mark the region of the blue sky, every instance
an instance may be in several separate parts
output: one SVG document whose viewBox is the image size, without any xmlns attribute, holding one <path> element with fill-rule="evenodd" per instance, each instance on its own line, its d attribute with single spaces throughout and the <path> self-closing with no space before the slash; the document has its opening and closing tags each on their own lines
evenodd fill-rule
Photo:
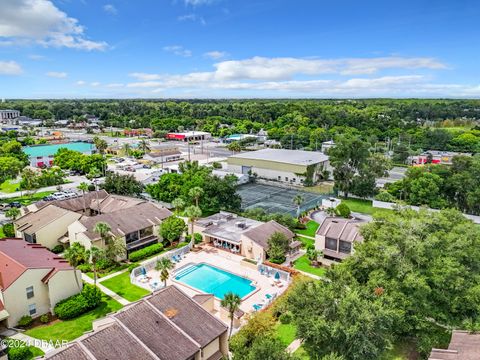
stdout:
<svg viewBox="0 0 480 360">
<path fill-rule="evenodd" d="M 480 5 L 477 0 L 414 0 L 392 1 L 310 0 L 105 0 L 0 0 L 0 98 L 192 98 L 311 97 L 315 98 L 374 97 L 480 97 L 480 28 L 478 24 Z"/>
</svg>

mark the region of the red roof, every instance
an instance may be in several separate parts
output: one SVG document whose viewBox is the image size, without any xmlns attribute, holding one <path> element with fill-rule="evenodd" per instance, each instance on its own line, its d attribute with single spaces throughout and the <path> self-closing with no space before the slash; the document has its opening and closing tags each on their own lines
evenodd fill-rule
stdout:
<svg viewBox="0 0 480 360">
<path fill-rule="evenodd" d="M 31 244 L 21 239 L 11 238 L 0 239 L 0 288 L 6 289 L 13 283 L 28 269 L 50 269 L 49 273 L 44 277 L 43 281 L 46 282 L 59 270 L 68 270 L 73 269 L 66 260 L 58 256 L 51 252 L 46 248 L 38 244 Z"/>
</svg>

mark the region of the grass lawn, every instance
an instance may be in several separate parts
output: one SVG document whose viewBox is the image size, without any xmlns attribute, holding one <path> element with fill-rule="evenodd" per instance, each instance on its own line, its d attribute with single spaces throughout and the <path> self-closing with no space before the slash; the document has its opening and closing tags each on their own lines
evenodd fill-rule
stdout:
<svg viewBox="0 0 480 360">
<path fill-rule="evenodd" d="M 387 209 L 375 208 L 372 205 L 372 201 L 370 200 L 354 199 L 343 199 L 342 202 L 348 206 L 352 212 L 356 212 L 371 215 L 378 213 L 390 213 L 394 210 Z"/>
<path fill-rule="evenodd" d="M 32 195 L 26 195 L 19 197 L 15 197 L 6 199 L 2 199 L 0 202 L 6 203 L 15 202 L 19 202 L 23 205 L 26 206 L 31 204 L 31 203 L 39 201 L 43 199 L 43 197 L 47 196 L 53 193 L 55 191 L 47 191 L 43 192 L 39 192 Z"/>
<path fill-rule="evenodd" d="M 127 300 L 132 301 L 136 301 L 140 299 L 144 296 L 150 293 L 150 292 L 138 286 L 131 284 L 130 279 L 130 272 L 126 272 L 101 282 L 101 284 L 119 295 Z"/>
<path fill-rule="evenodd" d="M 103 272 L 97 271 L 97 279 L 100 279 L 106 276 L 125 269 L 130 265 L 126 264 L 122 264 L 112 268 L 107 271 Z M 94 275 L 92 270 L 91 272 L 84 273 L 92 279 L 94 279 Z"/>
<path fill-rule="evenodd" d="M 306 254 L 295 260 L 294 264 L 294 268 L 298 270 L 313 274 L 318 276 L 322 276 L 325 274 L 326 270 L 325 268 L 321 267 L 318 268 L 310 266 L 309 261 L 306 255 Z"/>
<path fill-rule="evenodd" d="M 28 359 L 33 359 L 44 355 L 44 353 L 41 349 L 34 346 L 28 346 L 25 342 L 13 339 L 8 338 L 6 339 L 8 347 L 11 348 L 24 347 L 28 347 L 31 352 L 32 356 Z"/>
<path fill-rule="evenodd" d="M 316 185 L 308 187 L 306 187 L 302 190 L 309 192 L 310 192 L 321 194 L 332 194 L 333 192 L 334 183 L 332 182 L 323 182 Z"/>
<path fill-rule="evenodd" d="M 16 191 L 18 190 L 16 189 L 20 186 L 18 182 L 14 182 L 14 180 L 6 180 L 5 182 L 0 185 L 0 191 L 4 193 L 12 193 Z"/>
<path fill-rule="evenodd" d="M 415 350 L 415 346 L 413 344 L 406 342 L 397 342 L 392 349 L 386 351 L 380 359 L 381 360 L 409 360 L 410 358 L 410 354 L 415 353 L 414 348 Z"/>
<path fill-rule="evenodd" d="M 0 238 L 5 238 L 6 237 L 4 233 L 3 228 L 4 227 L 0 226 Z"/>
<path fill-rule="evenodd" d="M 296 239 L 302 242 L 303 245 L 301 246 L 304 248 L 308 247 L 310 245 L 314 246 L 315 240 L 301 236 L 299 236 L 297 235 Z"/>
<path fill-rule="evenodd" d="M 296 229 L 295 231 L 297 234 L 304 235 L 312 237 L 316 237 L 315 236 L 316 231 L 320 225 L 316 222 L 312 220 L 310 220 L 304 225 L 306 225 L 306 229 Z"/>
<path fill-rule="evenodd" d="M 290 345 L 290 344 L 296 337 L 296 326 L 293 324 L 285 324 L 279 323 L 276 328 L 276 334 L 279 340 L 286 346 Z"/>
<path fill-rule="evenodd" d="M 60 320 L 51 324 L 36 327 L 26 331 L 25 334 L 36 338 L 47 340 L 60 341 L 65 340 L 70 341 L 77 338 L 83 334 L 84 332 L 92 330 L 92 322 L 96 319 L 103 317 L 107 314 L 118 310 L 123 307 L 120 303 L 104 294 L 102 294 L 102 301 L 98 307 L 74 319 L 64 321 Z"/>
</svg>

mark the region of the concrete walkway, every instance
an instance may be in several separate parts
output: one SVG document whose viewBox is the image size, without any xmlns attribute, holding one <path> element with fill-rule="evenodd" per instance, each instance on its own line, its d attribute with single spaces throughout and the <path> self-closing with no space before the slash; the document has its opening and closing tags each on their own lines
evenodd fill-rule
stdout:
<svg viewBox="0 0 480 360">
<path fill-rule="evenodd" d="M 290 353 L 294 353 L 302 344 L 302 340 L 300 339 L 295 339 L 286 349 L 286 351 Z"/>
<path fill-rule="evenodd" d="M 32 346 L 36 347 L 40 349 L 44 352 L 46 353 L 55 349 L 54 346 L 47 341 L 42 340 L 35 338 L 29 336 L 19 332 L 16 333 L 16 334 L 9 337 L 11 339 L 18 340 L 23 342 L 30 346 Z"/>
<path fill-rule="evenodd" d="M 105 294 L 111 297 L 117 301 L 124 306 L 130 304 L 131 302 L 125 299 L 109 289 L 102 285 L 97 280 L 97 287 Z M 89 284 L 94 284 L 94 280 L 85 274 L 82 273 L 82 280 Z"/>
<path fill-rule="evenodd" d="M 115 272 L 101 278 L 97 278 L 97 283 L 111 278 L 126 272 L 128 271 L 128 268 L 125 268 L 125 269 Z"/>
</svg>

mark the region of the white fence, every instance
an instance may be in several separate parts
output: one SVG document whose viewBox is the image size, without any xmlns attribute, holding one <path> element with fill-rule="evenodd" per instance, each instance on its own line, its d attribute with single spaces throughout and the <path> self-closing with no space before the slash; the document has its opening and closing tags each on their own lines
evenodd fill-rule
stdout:
<svg viewBox="0 0 480 360">
<path fill-rule="evenodd" d="M 433 212 L 438 212 L 441 210 L 423 207 L 408 205 L 399 205 L 395 203 L 386 202 L 375 200 L 373 200 L 372 205 L 375 208 L 391 209 L 402 208 L 409 208 L 413 210 L 418 211 L 423 208 Z M 480 224 L 480 216 L 472 215 L 463 213 L 464 216 L 472 221 L 477 224 Z"/>
<path fill-rule="evenodd" d="M 182 257 L 184 255 L 189 252 L 193 244 L 193 239 L 190 243 L 181 248 L 175 249 L 159 255 L 144 262 L 140 265 L 132 270 L 130 274 L 130 283 L 136 283 L 136 278 L 144 273 L 155 269 L 157 262 L 162 258 L 166 257 L 173 260 L 173 258 L 178 256 Z"/>
<path fill-rule="evenodd" d="M 270 266 L 266 265 L 263 263 L 258 265 L 258 271 L 263 275 L 270 276 L 273 278 L 278 278 L 287 282 L 290 280 L 290 273 Z"/>
</svg>

